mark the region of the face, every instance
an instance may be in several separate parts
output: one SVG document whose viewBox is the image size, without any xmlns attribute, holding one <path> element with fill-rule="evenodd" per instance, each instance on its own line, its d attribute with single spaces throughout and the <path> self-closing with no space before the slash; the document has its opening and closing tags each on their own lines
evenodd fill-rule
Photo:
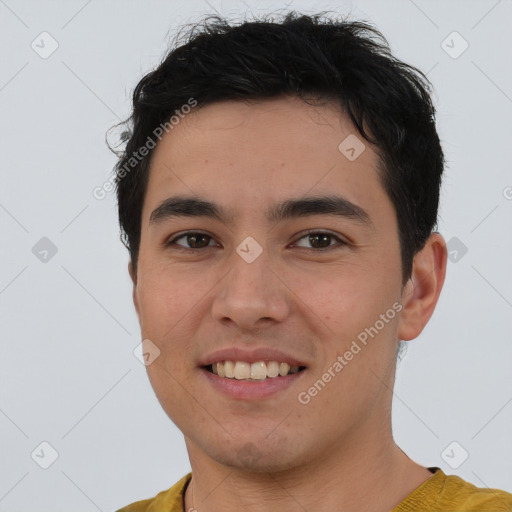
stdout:
<svg viewBox="0 0 512 512">
<path fill-rule="evenodd" d="M 192 111 L 161 140 L 153 155 L 143 210 L 138 272 L 134 280 L 134 298 L 143 336 L 161 352 L 146 370 L 163 409 L 184 434 L 191 457 L 202 457 L 219 464 L 256 471 L 276 471 L 327 458 L 330 454 L 375 440 L 388 426 L 400 319 L 402 275 L 398 229 L 394 208 L 379 179 L 376 154 L 366 141 L 363 153 L 351 138 L 339 150 L 340 142 L 358 133 L 343 113 L 333 106 L 310 106 L 296 98 L 283 98 L 249 104 L 230 100 Z M 188 202 L 191 198 L 211 204 Z"/>
</svg>

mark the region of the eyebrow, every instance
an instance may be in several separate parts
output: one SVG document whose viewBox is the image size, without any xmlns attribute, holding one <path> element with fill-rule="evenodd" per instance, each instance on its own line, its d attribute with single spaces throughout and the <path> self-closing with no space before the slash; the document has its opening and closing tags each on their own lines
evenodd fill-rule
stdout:
<svg viewBox="0 0 512 512">
<path fill-rule="evenodd" d="M 267 220 L 273 224 L 287 219 L 305 217 L 315 215 L 328 215 L 350 219 L 362 224 L 371 226 L 372 222 L 367 211 L 342 196 L 333 195 L 317 197 L 305 197 L 294 199 L 288 199 L 276 204 L 272 205 L 266 213 Z M 228 223 L 234 221 L 234 216 L 229 214 L 220 206 L 212 202 L 196 197 L 173 196 L 164 200 L 150 215 L 149 224 L 158 224 L 171 218 L 196 217 L 204 217 L 218 220 L 224 223 Z"/>
</svg>

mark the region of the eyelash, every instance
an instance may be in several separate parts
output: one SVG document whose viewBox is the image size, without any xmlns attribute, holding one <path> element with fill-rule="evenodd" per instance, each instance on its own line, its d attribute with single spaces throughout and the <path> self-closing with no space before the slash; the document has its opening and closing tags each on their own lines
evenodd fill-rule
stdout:
<svg viewBox="0 0 512 512">
<path fill-rule="evenodd" d="M 202 235 L 214 240 L 214 238 L 206 233 L 197 231 L 189 231 L 178 235 L 167 241 L 164 245 L 169 248 L 173 246 L 179 250 L 188 251 L 198 251 L 212 248 L 214 246 L 209 246 L 197 248 L 184 247 L 176 244 L 176 241 L 191 235 Z M 338 247 L 335 245 L 330 245 L 327 247 L 318 249 L 316 248 L 305 248 L 317 252 L 321 252 L 347 245 L 349 244 L 329 231 L 312 230 L 303 234 L 297 239 L 295 243 L 313 234 L 327 235 L 338 242 Z"/>
</svg>

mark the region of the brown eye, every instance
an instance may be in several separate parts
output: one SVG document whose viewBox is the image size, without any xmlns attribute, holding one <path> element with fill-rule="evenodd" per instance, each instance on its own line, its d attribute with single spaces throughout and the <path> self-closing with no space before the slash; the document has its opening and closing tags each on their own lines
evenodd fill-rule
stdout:
<svg viewBox="0 0 512 512">
<path fill-rule="evenodd" d="M 333 234 L 326 232 L 321 232 L 317 231 L 315 232 L 311 232 L 300 238 L 299 240 L 306 240 L 306 243 L 310 245 L 308 246 L 296 244 L 298 247 L 302 247 L 314 249 L 329 249 L 327 248 L 343 245 L 346 243 L 338 237 Z M 333 244 L 332 241 L 339 242 Z"/>
<path fill-rule="evenodd" d="M 193 248 L 200 248 L 208 246 L 208 241 L 205 245 L 204 241 L 209 239 L 211 238 L 207 235 L 197 234 L 193 234 L 189 235 L 186 235 L 186 239 L 188 244 Z"/>
<path fill-rule="evenodd" d="M 329 246 L 330 245 L 331 235 L 327 234 L 310 234 L 309 236 L 309 240 L 313 247 L 318 248 L 324 248 Z"/>
<path fill-rule="evenodd" d="M 205 248 L 210 246 L 209 242 L 213 240 L 212 237 L 206 234 L 202 233 L 189 232 L 178 236 L 168 242 L 166 245 L 169 246 L 177 245 L 185 249 L 200 249 Z M 177 241 L 185 238 L 186 244 L 179 243 L 177 242 Z"/>
</svg>

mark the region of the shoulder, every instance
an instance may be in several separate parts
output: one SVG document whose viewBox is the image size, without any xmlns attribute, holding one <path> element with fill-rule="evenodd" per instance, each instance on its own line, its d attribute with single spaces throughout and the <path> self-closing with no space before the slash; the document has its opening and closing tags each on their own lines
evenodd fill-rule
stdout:
<svg viewBox="0 0 512 512">
<path fill-rule="evenodd" d="M 447 475 L 444 484 L 440 497 L 438 506 L 447 507 L 451 506 L 453 510 L 458 510 L 465 512 L 512 512 L 512 494 L 499 489 L 478 487 L 471 483 L 455 475 Z"/>
<path fill-rule="evenodd" d="M 166 510 L 170 512 L 182 512 L 183 508 L 182 504 L 183 494 L 191 478 L 191 473 L 189 473 L 170 488 L 159 493 L 152 498 L 141 500 L 125 506 L 122 508 L 115 511 L 118 512 L 157 512 L 161 510 Z"/>
<path fill-rule="evenodd" d="M 434 474 L 402 501 L 392 512 L 512 512 L 512 494 L 502 490 L 477 486 L 455 475 L 447 475 L 438 467 L 429 468 Z"/>
</svg>

